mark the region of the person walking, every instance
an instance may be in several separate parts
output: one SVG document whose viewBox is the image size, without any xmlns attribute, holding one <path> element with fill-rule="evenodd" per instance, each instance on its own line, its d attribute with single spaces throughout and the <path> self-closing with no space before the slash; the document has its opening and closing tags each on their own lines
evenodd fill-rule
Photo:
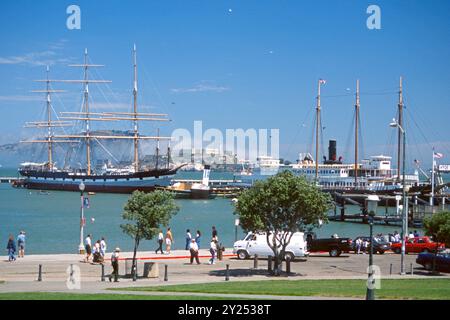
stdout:
<svg viewBox="0 0 450 320">
<path fill-rule="evenodd" d="M 165 238 L 166 244 L 166 253 L 169 254 L 170 254 L 172 242 L 173 244 L 173 238 L 170 226 L 167 230 Z"/>
<path fill-rule="evenodd" d="M 357 238 L 355 242 L 356 248 L 355 252 L 356 254 L 360 254 L 361 248 L 361 239 L 359 238 Z"/>
<path fill-rule="evenodd" d="M 198 229 L 196 233 L 195 241 L 199 249 L 200 249 L 201 233 Z"/>
<path fill-rule="evenodd" d="M 209 264 L 215 264 L 215 259 L 217 251 L 217 241 L 213 238 L 210 243 L 210 249 L 211 259 L 209 260 Z"/>
<path fill-rule="evenodd" d="M 419 232 L 416 230 L 414 230 L 414 237 L 420 237 Z"/>
<path fill-rule="evenodd" d="M 199 249 L 197 244 L 195 240 L 196 239 L 191 239 L 191 241 L 189 245 L 190 255 L 191 253 L 190 260 L 190 264 L 192 264 L 195 257 L 195 259 L 197 264 L 200 264 L 199 257 Z"/>
<path fill-rule="evenodd" d="M 366 250 L 368 249 L 369 241 L 368 243 L 367 239 L 364 239 L 362 243 L 363 254 L 366 254 Z"/>
<path fill-rule="evenodd" d="M 398 232 L 396 231 L 394 231 L 394 234 L 395 242 L 398 243 L 400 242 L 400 236 Z"/>
<path fill-rule="evenodd" d="M 212 239 L 216 239 L 214 240 L 218 241 L 218 232 L 215 226 L 212 226 Z"/>
<path fill-rule="evenodd" d="M 100 253 L 104 260 L 105 254 L 106 256 L 107 245 L 104 237 L 102 237 L 100 243 Z"/>
<path fill-rule="evenodd" d="M 114 278 L 114 282 L 119 282 L 118 277 L 119 279 L 119 264 L 120 248 L 116 248 L 112 254 L 111 259 L 111 266 L 112 264 L 113 271 L 109 276 L 109 280 L 111 283 L 113 276 Z"/>
<path fill-rule="evenodd" d="M 18 249 L 19 251 L 18 257 L 20 258 L 24 258 L 25 248 L 25 239 L 26 241 L 25 233 L 24 231 L 20 231 L 20 233 L 17 238 Z"/>
<path fill-rule="evenodd" d="M 187 229 L 186 231 L 186 235 L 185 239 L 186 241 L 185 246 L 185 250 L 189 250 L 190 245 L 192 238 L 192 236 L 190 232 L 190 229 Z"/>
<path fill-rule="evenodd" d="M 92 252 L 93 254 L 93 263 L 101 263 L 101 255 L 100 250 L 101 246 L 100 244 L 100 240 L 97 240 L 94 245 L 93 248 Z"/>
<path fill-rule="evenodd" d="M 157 251 L 161 251 L 161 254 L 164 254 L 162 247 L 164 240 L 164 236 L 162 230 L 159 230 L 158 238 L 158 242 L 159 246 L 155 251 L 155 255 L 156 254 L 159 252 Z"/>
<path fill-rule="evenodd" d="M 89 262 L 90 257 L 92 252 L 92 243 L 91 236 L 89 233 L 85 239 L 85 245 L 86 257 L 85 262 Z"/>
<path fill-rule="evenodd" d="M 16 260 L 15 255 L 16 249 L 16 245 L 14 239 L 15 238 L 11 235 L 10 234 L 9 238 L 6 249 L 7 249 L 8 253 L 8 261 L 11 262 Z"/>
</svg>

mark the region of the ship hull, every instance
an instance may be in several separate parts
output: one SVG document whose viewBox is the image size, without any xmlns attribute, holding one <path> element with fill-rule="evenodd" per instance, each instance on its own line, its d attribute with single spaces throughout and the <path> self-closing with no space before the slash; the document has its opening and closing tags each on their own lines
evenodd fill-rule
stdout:
<svg viewBox="0 0 450 320">
<path fill-rule="evenodd" d="M 44 190 L 71 191 L 79 191 L 79 186 L 82 181 L 85 186 L 85 192 L 106 193 L 118 193 L 127 194 L 137 191 L 151 192 L 157 189 L 169 186 L 177 170 L 178 169 L 169 170 L 154 172 L 139 172 L 134 174 L 120 175 L 105 175 L 101 176 L 91 175 L 72 175 L 65 172 L 42 172 L 20 171 L 21 175 L 25 177 L 17 186 L 29 189 Z"/>
</svg>

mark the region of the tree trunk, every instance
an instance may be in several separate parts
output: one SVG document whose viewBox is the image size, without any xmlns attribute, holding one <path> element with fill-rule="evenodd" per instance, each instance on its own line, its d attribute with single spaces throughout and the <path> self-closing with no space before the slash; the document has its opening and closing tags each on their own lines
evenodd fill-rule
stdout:
<svg viewBox="0 0 450 320">
<path fill-rule="evenodd" d="M 440 242 L 436 242 L 436 245 L 434 254 L 433 259 L 432 274 L 437 274 L 440 273 L 436 271 L 436 260 L 438 251 L 439 243 Z"/>
<path fill-rule="evenodd" d="M 135 240 L 134 251 L 133 255 L 132 266 L 131 274 L 134 278 L 134 274 L 137 268 L 137 263 L 136 259 L 137 251 L 139 244 L 140 240 L 139 237 L 136 237 Z"/>
</svg>

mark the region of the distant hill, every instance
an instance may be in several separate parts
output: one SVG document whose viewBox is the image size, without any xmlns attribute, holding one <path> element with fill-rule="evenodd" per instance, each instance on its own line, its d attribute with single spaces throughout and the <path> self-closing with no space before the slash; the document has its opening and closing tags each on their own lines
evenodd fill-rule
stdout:
<svg viewBox="0 0 450 320">
<path fill-rule="evenodd" d="M 0 164 L 4 167 L 17 167 L 20 163 L 28 161 L 39 162 L 45 162 L 47 159 L 47 144 L 17 143 L 8 144 L 0 145 Z M 102 145 L 120 161 L 131 161 L 132 154 L 132 142 L 121 139 L 109 139 L 101 141 Z M 68 158 L 76 162 L 84 161 L 85 154 L 82 148 L 83 144 L 68 152 L 69 146 L 60 144 L 55 148 L 54 157 L 58 167 Z M 93 155 L 93 159 L 103 160 L 113 158 L 96 142 L 94 142 Z M 133 133 L 129 131 L 112 131 L 102 131 L 92 132 L 92 134 L 111 135 L 132 135 Z M 151 142 L 145 142 L 141 144 L 141 155 L 154 153 L 154 149 Z"/>
</svg>

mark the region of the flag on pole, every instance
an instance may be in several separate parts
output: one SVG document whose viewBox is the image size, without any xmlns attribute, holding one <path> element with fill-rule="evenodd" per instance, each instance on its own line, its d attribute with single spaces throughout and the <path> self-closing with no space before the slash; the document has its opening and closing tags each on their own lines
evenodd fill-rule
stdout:
<svg viewBox="0 0 450 320">
<path fill-rule="evenodd" d="M 326 82 L 327 81 L 323 79 L 319 79 L 319 83 L 321 84 L 325 84 Z"/>
<path fill-rule="evenodd" d="M 433 157 L 437 159 L 439 159 L 443 158 L 443 154 L 441 153 L 434 152 Z"/>
<path fill-rule="evenodd" d="M 84 208 L 85 208 L 89 209 L 90 207 L 90 202 L 88 197 L 84 197 L 83 204 Z"/>
</svg>

